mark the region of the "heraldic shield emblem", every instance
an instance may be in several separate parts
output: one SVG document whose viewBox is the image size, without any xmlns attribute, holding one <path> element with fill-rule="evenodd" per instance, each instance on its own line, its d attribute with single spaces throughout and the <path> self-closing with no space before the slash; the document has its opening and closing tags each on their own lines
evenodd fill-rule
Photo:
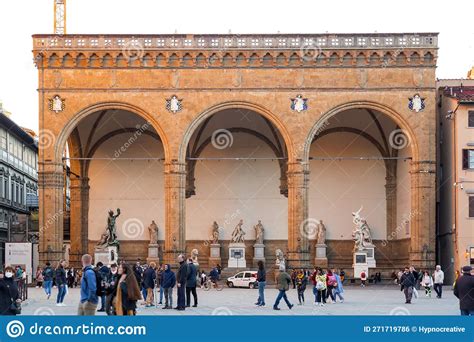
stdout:
<svg viewBox="0 0 474 342">
<path fill-rule="evenodd" d="M 308 99 L 307 98 L 303 98 L 301 94 L 298 94 L 296 97 L 291 99 L 291 106 L 290 106 L 292 110 L 298 112 L 298 113 L 304 111 L 308 109 L 308 107 L 307 103 Z"/>
<path fill-rule="evenodd" d="M 415 94 L 412 98 L 409 98 L 408 107 L 411 111 L 418 112 L 416 113 L 423 111 L 425 107 L 425 98 L 421 98 L 419 94 Z"/>
<path fill-rule="evenodd" d="M 50 111 L 54 111 L 56 114 L 63 111 L 65 108 L 65 99 L 62 99 L 59 95 L 55 95 L 54 97 L 48 100 L 48 107 Z"/>
<path fill-rule="evenodd" d="M 182 99 L 178 99 L 176 95 L 172 95 L 169 99 L 166 99 L 166 109 L 171 112 L 174 113 L 176 113 L 182 110 Z"/>
</svg>

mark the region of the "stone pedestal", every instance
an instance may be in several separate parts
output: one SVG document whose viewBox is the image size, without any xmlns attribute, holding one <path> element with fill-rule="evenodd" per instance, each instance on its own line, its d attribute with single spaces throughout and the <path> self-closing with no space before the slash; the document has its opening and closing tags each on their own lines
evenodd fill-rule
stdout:
<svg viewBox="0 0 474 342">
<path fill-rule="evenodd" d="M 359 252 L 354 252 L 353 266 L 354 274 L 354 279 L 358 279 L 362 278 L 360 276 L 362 272 L 366 273 L 367 280 L 369 276 L 368 270 L 369 272 L 369 265 L 367 261 L 367 253 L 363 251 L 357 251 Z"/>
<path fill-rule="evenodd" d="M 246 268 L 245 248 L 246 248 L 245 244 L 243 243 L 230 243 L 229 246 L 229 252 L 228 267 L 231 268 Z"/>
<path fill-rule="evenodd" d="M 254 251 L 253 266 L 256 267 L 258 266 L 258 262 L 261 261 L 265 262 L 265 245 L 263 244 L 255 244 L 254 247 Z"/>
<path fill-rule="evenodd" d="M 148 256 L 146 260 L 148 264 L 151 262 L 155 262 L 158 266 L 160 261 L 159 256 L 159 245 L 157 244 L 149 244 L 148 247 Z"/>
<path fill-rule="evenodd" d="M 118 259 L 118 250 L 117 246 L 108 246 L 104 248 L 97 248 L 95 249 L 94 258 L 93 264 L 98 264 L 96 263 L 101 262 L 105 265 L 110 265 L 113 263 L 117 263 Z"/>
<path fill-rule="evenodd" d="M 211 245 L 210 243 L 210 248 L 209 266 L 211 268 L 217 265 L 217 264 L 221 265 L 221 256 L 220 252 L 221 250 L 221 246 L 218 242 L 217 244 L 212 243 Z"/>
<path fill-rule="evenodd" d="M 328 266 L 328 261 L 326 252 L 327 248 L 327 244 L 316 244 L 315 249 L 315 265 L 322 268 L 327 268 Z"/>
</svg>

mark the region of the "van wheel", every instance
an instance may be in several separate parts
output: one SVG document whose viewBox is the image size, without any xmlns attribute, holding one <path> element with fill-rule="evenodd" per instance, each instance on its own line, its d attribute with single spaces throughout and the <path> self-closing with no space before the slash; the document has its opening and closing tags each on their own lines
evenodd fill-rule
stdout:
<svg viewBox="0 0 474 342">
<path fill-rule="evenodd" d="M 227 284 L 229 288 L 233 288 L 234 286 L 233 282 L 228 282 Z"/>
</svg>

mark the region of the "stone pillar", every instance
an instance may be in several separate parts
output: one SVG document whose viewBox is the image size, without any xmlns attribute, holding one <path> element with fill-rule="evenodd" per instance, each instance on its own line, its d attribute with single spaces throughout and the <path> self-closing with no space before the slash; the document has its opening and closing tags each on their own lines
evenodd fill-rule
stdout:
<svg viewBox="0 0 474 342">
<path fill-rule="evenodd" d="M 169 163 L 165 163 L 165 204 L 166 208 L 165 213 L 165 242 L 163 254 L 164 262 L 173 265 L 177 263 L 176 259 L 178 255 L 185 252 L 185 197 L 186 175 L 186 164 L 174 160 Z"/>
<path fill-rule="evenodd" d="M 63 248 L 63 190 L 64 182 L 63 167 L 61 163 L 55 163 L 51 162 L 45 163 L 40 162 L 38 176 L 39 198 L 39 261 L 41 266 L 48 261 L 53 262 L 58 261 L 64 257 Z"/>
<path fill-rule="evenodd" d="M 397 160 L 386 160 L 386 182 L 385 186 L 386 194 L 386 242 L 387 246 L 386 249 L 388 253 L 393 256 L 399 254 L 399 250 L 398 246 L 394 241 L 398 238 L 397 225 L 397 177 L 396 173 L 397 167 Z"/>
<path fill-rule="evenodd" d="M 287 268 L 306 268 L 310 266 L 310 256 L 308 236 L 304 235 L 304 227 L 308 222 L 308 192 L 309 170 L 308 163 L 300 162 L 288 163 L 287 179 L 288 185 L 288 237 Z"/>
<path fill-rule="evenodd" d="M 81 267 L 81 256 L 88 252 L 88 211 L 89 189 L 88 178 L 78 178 L 72 175 L 70 181 L 70 231 L 71 239 L 70 262 L 71 266 L 76 267 Z"/>
<path fill-rule="evenodd" d="M 429 268 L 433 268 L 435 263 L 436 224 L 435 219 L 436 198 L 435 185 L 436 165 L 434 161 L 413 161 L 411 164 L 411 206 L 412 208 L 410 225 L 411 229 L 410 263 L 421 269 Z"/>
</svg>

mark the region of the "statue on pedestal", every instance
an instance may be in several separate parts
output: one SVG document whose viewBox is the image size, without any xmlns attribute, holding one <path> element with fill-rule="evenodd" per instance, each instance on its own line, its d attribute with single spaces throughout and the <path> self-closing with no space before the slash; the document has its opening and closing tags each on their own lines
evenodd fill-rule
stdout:
<svg viewBox="0 0 474 342">
<path fill-rule="evenodd" d="M 326 236 L 326 228 L 322 220 L 321 219 L 317 225 L 317 231 L 316 240 L 316 244 L 323 245 L 325 244 Z"/>
<path fill-rule="evenodd" d="M 219 242 L 219 226 L 216 221 L 214 221 L 212 227 L 212 243 L 214 244 L 218 244 Z"/>
<path fill-rule="evenodd" d="M 233 243 L 244 243 L 244 237 L 245 233 L 242 228 L 243 222 L 243 220 L 241 219 L 234 229 L 232 233 L 232 237 L 231 239 Z"/>
<path fill-rule="evenodd" d="M 264 228 L 261 222 L 261 220 L 258 220 L 258 224 L 254 226 L 256 236 L 255 243 L 258 244 L 263 244 L 264 240 Z"/>
<path fill-rule="evenodd" d="M 285 267 L 285 261 L 283 251 L 281 249 L 277 249 L 275 253 L 276 253 L 276 261 L 275 265 L 279 267 Z"/>
<path fill-rule="evenodd" d="M 149 226 L 148 229 L 150 237 L 150 239 L 149 244 L 152 245 L 158 244 L 158 236 L 159 228 L 153 219 L 152 222 Z"/>
<path fill-rule="evenodd" d="M 120 214 L 120 210 L 121 209 L 117 208 L 117 213 L 115 216 L 113 210 L 109 210 L 108 214 L 106 231 L 101 235 L 101 239 L 100 240 L 96 246 L 98 248 L 105 248 L 109 246 L 117 246 L 119 245 L 119 241 L 117 240 L 116 229 L 116 219 Z"/>
<path fill-rule="evenodd" d="M 352 233 L 352 237 L 355 242 L 354 250 L 358 250 L 359 251 L 363 250 L 368 247 L 374 247 L 373 243 L 370 229 L 365 218 L 360 217 L 360 213 L 364 207 L 362 207 L 356 212 L 352 212 L 353 219 L 353 223 L 356 225 Z"/>
</svg>

